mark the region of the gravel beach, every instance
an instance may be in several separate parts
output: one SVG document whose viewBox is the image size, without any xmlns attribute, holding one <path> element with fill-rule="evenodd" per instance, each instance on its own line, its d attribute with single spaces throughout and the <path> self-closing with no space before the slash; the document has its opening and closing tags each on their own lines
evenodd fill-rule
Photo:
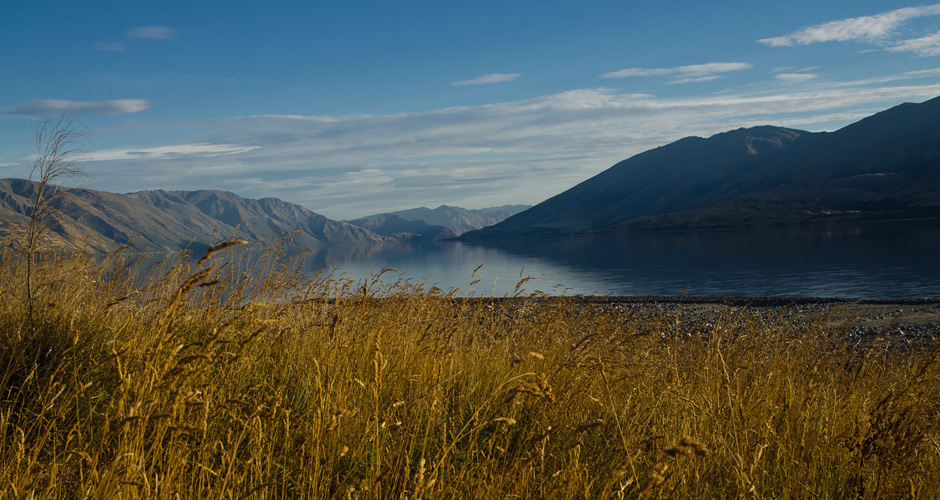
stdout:
<svg viewBox="0 0 940 500">
<path fill-rule="evenodd" d="M 814 325 L 821 333 L 844 335 L 848 341 L 859 343 L 885 342 L 894 345 L 932 345 L 940 336 L 940 298 L 878 300 L 866 299 L 785 297 L 584 297 L 586 303 L 632 315 L 637 318 L 651 318 L 664 317 L 675 318 L 688 329 L 706 329 L 715 321 L 734 313 L 746 313 L 770 322 L 781 321 L 801 326 Z"/>
<path fill-rule="evenodd" d="M 902 299 L 873 299 L 737 296 L 690 296 L 686 297 L 664 296 L 580 296 L 564 299 L 547 297 L 535 301 L 576 300 L 584 306 L 622 314 L 638 321 L 661 321 L 665 319 L 681 333 L 709 332 L 720 322 L 727 326 L 729 321 L 758 320 L 774 326 L 792 325 L 801 331 L 816 331 L 820 334 L 837 338 L 843 337 L 848 343 L 858 345 L 883 345 L 895 348 L 932 348 L 940 338 L 940 298 Z M 525 311 L 526 298 L 491 298 L 484 301 L 511 314 Z"/>
</svg>

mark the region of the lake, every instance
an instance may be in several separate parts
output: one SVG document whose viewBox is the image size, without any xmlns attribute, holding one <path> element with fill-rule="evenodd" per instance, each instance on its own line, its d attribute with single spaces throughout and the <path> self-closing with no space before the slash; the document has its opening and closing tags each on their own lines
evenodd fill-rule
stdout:
<svg viewBox="0 0 940 500">
<path fill-rule="evenodd" d="M 513 293 L 521 277 L 532 277 L 523 287 L 526 292 L 542 291 L 551 295 L 599 294 L 626 295 L 727 295 L 884 298 L 940 297 L 940 219 L 927 220 L 861 223 L 725 230 L 590 236 L 575 236 L 485 244 L 450 242 L 347 248 L 330 248 L 310 255 L 305 266 L 310 272 L 324 265 L 359 281 L 388 266 L 397 272 L 385 274 L 385 281 L 401 278 L 423 280 L 444 289 L 457 288 L 465 295 L 502 296 Z M 472 280 L 480 280 L 471 286 L 473 270 L 482 265 Z"/>
</svg>

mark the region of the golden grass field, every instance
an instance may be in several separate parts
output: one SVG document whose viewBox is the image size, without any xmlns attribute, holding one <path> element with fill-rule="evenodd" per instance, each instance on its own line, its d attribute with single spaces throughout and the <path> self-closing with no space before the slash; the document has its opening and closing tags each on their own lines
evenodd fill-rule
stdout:
<svg viewBox="0 0 940 500">
<path fill-rule="evenodd" d="M 26 259 L 7 251 L 0 265 L 0 498 L 226 499 L 415 498 L 935 498 L 940 496 L 940 386 L 936 342 L 906 348 L 849 343 L 823 320 L 800 323 L 757 316 L 745 307 L 727 309 L 713 322 L 680 326 L 672 314 L 633 314 L 595 306 L 577 298 L 519 297 L 498 302 L 412 282 L 352 281 L 335 275 L 304 276 L 296 263 L 276 251 L 248 268 L 236 247 L 212 249 L 203 261 L 169 260 L 156 265 L 142 263 L 119 251 L 103 261 L 78 254 L 43 254 L 26 270 Z M 28 282 L 33 291 L 29 308 L 23 291 Z"/>
</svg>

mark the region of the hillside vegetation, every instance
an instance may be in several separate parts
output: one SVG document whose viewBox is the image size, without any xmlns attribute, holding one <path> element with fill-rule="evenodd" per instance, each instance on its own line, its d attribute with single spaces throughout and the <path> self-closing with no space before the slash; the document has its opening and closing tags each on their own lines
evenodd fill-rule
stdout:
<svg viewBox="0 0 940 500">
<path fill-rule="evenodd" d="M 243 198 L 229 192 L 213 190 L 181 191 L 143 191 L 127 194 L 121 194 L 85 189 L 74 189 L 56 201 L 56 218 L 50 225 L 48 235 L 50 242 L 62 248 L 90 250 L 105 254 L 130 243 L 140 251 L 165 252 L 191 248 L 205 249 L 221 234 L 257 239 L 290 233 L 299 248 L 319 249 L 331 245 L 373 245 L 387 243 L 389 239 L 354 225 L 328 219 L 301 206 L 273 198 L 255 199 Z M 28 224 L 38 185 L 35 181 L 20 179 L 0 179 L 0 237 L 14 234 L 13 227 Z"/>
<path fill-rule="evenodd" d="M 28 269 L 15 253 L 5 253 L 0 263 L 0 494 L 3 498 L 359 498 L 931 498 L 940 488 L 940 378 L 936 346 L 852 345 L 823 319 L 806 323 L 766 320 L 740 307 L 709 323 L 686 324 L 670 314 L 615 312 L 575 298 L 518 297 L 500 300 L 469 297 L 406 280 L 388 284 L 374 277 L 358 283 L 337 275 L 305 276 L 275 251 L 250 266 L 232 241 L 189 259 L 176 253 L 156 265 L 132 260 L 125 250 L 99 263 L 80 253 L 39 255 Z M 32 307 L 26 307 L 23 289 L 32 285 Z"/>
</svg>

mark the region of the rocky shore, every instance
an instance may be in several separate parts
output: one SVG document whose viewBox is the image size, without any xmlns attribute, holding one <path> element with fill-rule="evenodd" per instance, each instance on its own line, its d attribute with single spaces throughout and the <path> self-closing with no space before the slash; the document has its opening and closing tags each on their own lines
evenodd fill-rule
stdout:
<svg viewBox="0 0 940 500">
<path fill-rule="evenodd" d="M 668 296 L 611 296 L 601 297 L 589 296 L 568 299 L 546 298 L 535 301 L 570 300 L 577 301 L 585 306 L 618 313 L 639 321 L 668 321 L 669 329 L 680 334 L 709 333 L 721 325 L 730 326 L 731 322 L 758 321 L 777 328 L 792 326 L 795 330 L 813 332 L 861 346 L 885 345 L 894 348 L 930 348 L 940 340 L 940 298 L 878 300 L 874 299 L 737 296 L 680 297 Z M 481 299 L 511 314 L 521 312 L 533 304 L 528 299 L 516 298 Z"/>
<path fill-rule="evenodd" d="M 584 299 L 586 303 L 632 315 L 638 318 L 675 318 L 681 330 L 707 330 L 717 321 L 733 317 L 757 319 L 769 323 L 781 323 L 818 330 L 820 334 L 845 337 L 847 341 L 865 344 L 883 343 L 898 346 L 930 346 L 940 339 L 940 298 L 881 300 L 865 299 L 785 297 L 590 297 Z"/>
</svg>

